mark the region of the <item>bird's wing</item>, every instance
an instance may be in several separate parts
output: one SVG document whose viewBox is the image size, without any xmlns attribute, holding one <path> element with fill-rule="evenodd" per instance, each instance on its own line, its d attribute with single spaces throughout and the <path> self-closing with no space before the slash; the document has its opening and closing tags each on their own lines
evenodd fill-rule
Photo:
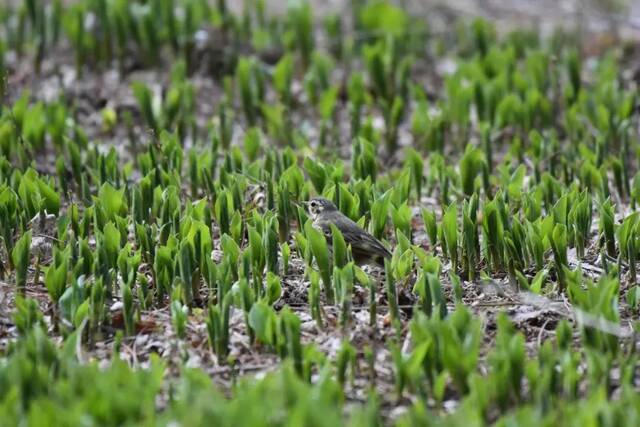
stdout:
<svg viewBox="0 0 640 427">
<path fill-rule="evenodd" d="M 377 239 L 359 226 L 355 222 L 344 230 L 343 229 L 343 234 L 347 243 L 351 245 L 353 254 L 362 253 L 362 255 L 375 255 L 390 258 L 391 254 L 387 248 Z"/>
<path fill-rule="evenodd" d="M 352 247 L 352 251 L 357 251 L 361 249 L 368 252 L 372 252 L 377 255 L 382 256 L 390 259 L 392 255 L 388 249 L 377 239 L 371 235 L 365 232 L 366 234 L 361 235 L 357 238 L 355 242 L 351 242 Z"/>
<path fill-rule="evenodd" d="M 342 233 L 346 244 L 351 245 L 353 256 L 361 255 L 365 257 L 379 256 L 391 258 L 391 254 L 387 248 L 383 246 L 381 242 L 362 228 L 348 217 L 345 216 L 340 219 L 339 228 Z M 328 221 L 317 224 L 317 228 L 322 230 L 327 239 L 331 239 L 331 222 Z"/>
</svg>

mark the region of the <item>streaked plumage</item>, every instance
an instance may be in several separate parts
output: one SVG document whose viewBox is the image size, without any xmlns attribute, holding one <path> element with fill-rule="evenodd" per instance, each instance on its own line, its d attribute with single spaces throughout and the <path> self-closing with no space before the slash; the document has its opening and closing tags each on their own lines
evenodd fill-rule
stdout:
<svg viewBox="0 0 640 427">
<path fill-rule="evenodd" d="M 313 222 L 314 227 L 322 231 L 327 238 L 329 244 L 331 244 L 331 229 L 330 225 L 334 224 L 341 232 L 347 245 L 350 245 L 354 261 L 358 264 L 364 264 L 375 263 L 382 266 L 385 258 L 391 258 L 391 253 L 384 247 L 380 241 L 359 226 L 353 221 L 345 215 L 341 213 L 331 201 L 318 197 L 310 200 L 307 204 L 308 210 Z"/>
</svg>

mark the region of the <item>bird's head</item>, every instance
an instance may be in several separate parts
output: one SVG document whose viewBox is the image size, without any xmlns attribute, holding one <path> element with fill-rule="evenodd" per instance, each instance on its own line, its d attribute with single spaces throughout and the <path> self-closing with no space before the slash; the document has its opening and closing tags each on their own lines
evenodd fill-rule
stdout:
<svg viewBox="0 0 640 427">
<path fill-rule="evenodd" d="M 337 211 L 337 208 L 334 203 L 329 200 L 319 197 L 310 199 L 306 204 L 308 211 L 312 218 L 315 219 L 323 212 Z"/>
</svg>

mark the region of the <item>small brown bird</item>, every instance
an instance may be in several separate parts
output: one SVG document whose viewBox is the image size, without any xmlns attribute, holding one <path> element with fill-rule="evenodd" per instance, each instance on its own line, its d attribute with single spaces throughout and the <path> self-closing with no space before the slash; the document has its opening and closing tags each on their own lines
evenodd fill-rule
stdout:
<svg viewBox="0 0 640 427">
<path fill-rule="evenodd" d="M 327 239 L 329 244 L 331 244 L 331 229 L 330 225 L 334 224 L 341 232 L 347 245 L 350 245 L 354 260 L 358 265 L 375 263 L 383 267 L 385 258 L 391 258 L 392 254 L 382 244 L 379 240 L 364 230 L 348 217 L 339 211 L 335 204 L 324 198 L 316 197 L 306 203 L 310 215 L 313 221 L 313 226 L 322 231 Z"/>
</svg>

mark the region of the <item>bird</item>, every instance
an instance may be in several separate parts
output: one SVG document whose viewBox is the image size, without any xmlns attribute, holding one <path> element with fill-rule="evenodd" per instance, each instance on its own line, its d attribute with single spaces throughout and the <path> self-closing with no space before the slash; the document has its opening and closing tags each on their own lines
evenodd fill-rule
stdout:
<svg viewBox="0 0 640 427">
<path fill-rule="evenodd" d="M 313 222 L 314 228 L 321 230 L 327 239 L 329 244 L 331 244 L 331 224 L 335 225 L 338 230 L 342 233 L 346 244 L 351 246 L 351 250 L 355 263 L 359 265 L 368 264 L 376 264 L 380 266 L 384 266 L 384 259 L 390 259 L 392 254 L 380 241 L 363 229 L 356 223 L 341 212 L 339 210 L 333 202 L 321 197 L 315 197 L 306 202 L 307 208 Z"/>
</svg>

